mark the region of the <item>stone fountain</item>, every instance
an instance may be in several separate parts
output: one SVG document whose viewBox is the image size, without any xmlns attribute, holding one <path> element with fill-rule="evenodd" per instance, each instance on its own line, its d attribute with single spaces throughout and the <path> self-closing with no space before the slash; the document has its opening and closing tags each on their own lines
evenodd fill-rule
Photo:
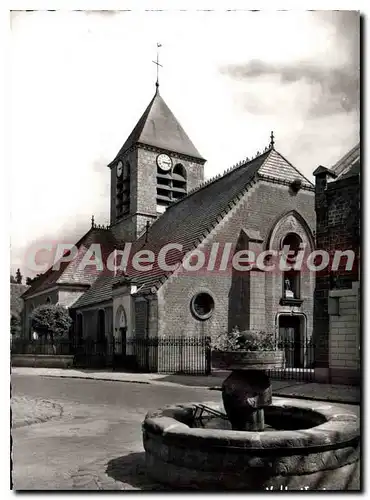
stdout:
<svg viewBox="0 0 370 500">
<path fill-rule="evenodd" d="M 231 374 L 225 379 L 222 388 L 223 405 L 214 403 L 173 405 L 148 413 L 143 424 L 143 442 L 146 454 L 147 471 L 152 478 L 175 489 L 220 490 L 316 490 L 327 489 L 342 490 L 359 488 L 359 420 L 354 413 L 337 405 L 294 399 L 273 400 L 270 380 L 266 370 L 282 366 L 285 354 L 281 351 L 219 351 L 214 353 L 213 364 L 220 368 L 231 370 Z"/>
</svg>

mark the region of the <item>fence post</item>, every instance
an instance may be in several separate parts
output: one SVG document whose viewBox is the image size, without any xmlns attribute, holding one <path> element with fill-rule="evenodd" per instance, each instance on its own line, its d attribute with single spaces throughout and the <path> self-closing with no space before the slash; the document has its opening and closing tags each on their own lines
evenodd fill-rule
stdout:
<svg viewBox="0 0 370 500">
<path fill-rule="evenodd" d="M 211 339 L 210 337 L 206 337 L 205 353 L 206 361 L 206 373 L 207 375 L 211 373 Z"/>
</svg>

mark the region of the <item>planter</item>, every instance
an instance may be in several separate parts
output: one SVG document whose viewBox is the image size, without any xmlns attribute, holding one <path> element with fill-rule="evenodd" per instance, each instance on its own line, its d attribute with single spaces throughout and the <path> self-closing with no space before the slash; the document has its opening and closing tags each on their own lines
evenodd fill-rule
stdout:
<svg viewBox="0 0 370 500">
<path fill-rule="evenodd" d="M 245 370 L 267 370 L 271 369 L 282 368 L 284 363 L 284 351 L 279 350 L 271 351 L 212 351 L 212 366 L 215 368 L 234 371 Z"/>
</svg>

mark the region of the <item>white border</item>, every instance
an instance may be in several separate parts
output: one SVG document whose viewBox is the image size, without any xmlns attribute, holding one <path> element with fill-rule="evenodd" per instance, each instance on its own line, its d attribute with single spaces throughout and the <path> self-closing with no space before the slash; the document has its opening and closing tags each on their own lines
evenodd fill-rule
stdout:
<svg viewBox="0 0 370 500">
<path fill-rule="evenodd" d="M 1 85 L 2 95 L 0 112 L 1 124 L 5 132 L 0 134 L 0 210 L 1 226 L 3 237 L 0 249 L 1 255 L 1 301 L 2 313 L 0 317 L 2 322 L 1 335 L 3 344 L 1 349 L 2 361 L 1 365 L 4 372 L 1 378 L 1 388 L 4 399 L 3 408 L 4 412 L 1 429 L 2 435 L 3 453 L 6 449 L 2 470 L 2 484 L 4 492 L 9 491 L 9 433 L 8 429 L 9 413 L 7 402 L 9 398 L 9 337 L 7 333 L 9 329 L 9 271 L 10 267 L 8 237 L 11 231 L 6 231 L 10 222 L 8 217 L 9 195 L 7 188 L 7 182 L 9 178 L 6 168 L 9 163 L 6 148 L 9 139 L 6 135 L 6 123 L 10 115 L 7 100 L 7 89 L 9 92 L 9 81 L 5 78 L 9 73 L 6 66 L 9 62 L 9 10 L 47 10 L 121 10 L 125 9 L 136 10 L 182 9 L 191 10 L 249 10 L 253 9 L 262 10 L 268 9 L 275 10 L 283 9 L 288 10 L 359 10 L 366 15 L 369 11 L 368 2 L 343 0 L 342 1 L 320 0 L 299 3 L 295 0 L 285 1 L 256 0 L 247 2 L 240 0 L 225 1 L 209 0 L 186 1 L 164 0 L 149 1 L 143 0 L 140 3 L 136 0 L 127 1 L 109 0 L 5 0 L 0 7 L 0 35 L 1 39 L 0 50 Z M 363 214 L 363 221 L 369 221 L 368 204 L 364 195 L 363 198 L 364 209 Z M 366 357 L 369 343 L 365 339 L 368 331 L 366 317 L 363 322 L 364 342 L 366 349 Z M 365 289 L 364 309 L 366 310 L 368 296 L 367 292 L 368 286 L 367 274 L 364 273 Z M 368 245 L 369 232 L 363 223 L 361 230 L 366 244 Z M 362 471 L 365 482 L 369 465 L 364 456 L 366 470 Z M 368 192 L 369 175 L 366 175 L 364 192 Z M 363 144 L 369 143 L 364 133 Z M 369 30 L 365 29 L 366 43 Z M 366 171 L 367 167 L 364 162 L 362 171 Z M 363 75 L 365 83 L 367 75 Z M 362 113 L 368 110 L 363 109 Z"/>
</svg>

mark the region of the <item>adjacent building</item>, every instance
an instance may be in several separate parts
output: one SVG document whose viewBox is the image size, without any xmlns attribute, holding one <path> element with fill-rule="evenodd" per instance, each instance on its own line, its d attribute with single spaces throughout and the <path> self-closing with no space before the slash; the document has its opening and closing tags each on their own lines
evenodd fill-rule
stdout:
<svg viewBox="0 0 370 500">
<path fill-rule="evenodd" d="M 333 256 L 335 251 L 353 252 L 354 260 L 352 266 L 350 257 L 344 257 L 337 270 L 330 268 L 316 275 L 314 319 L 314 335 L 316 347 L 316 377 L 320 380 L 329 381 L 333 383 L 359 383 L 360 379 L 360 222 L 361 218 L 360 201 L 360 143 L 352 149 L 330 169 L 320 166 L 315 171 L 316 248 L 329 251 Z"/>
</svg>

